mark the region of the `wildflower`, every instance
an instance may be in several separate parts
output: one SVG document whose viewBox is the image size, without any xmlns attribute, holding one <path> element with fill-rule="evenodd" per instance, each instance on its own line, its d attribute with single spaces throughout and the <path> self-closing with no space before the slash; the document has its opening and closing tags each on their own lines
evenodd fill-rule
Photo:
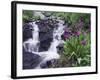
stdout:
<svg viewBox="0 0 100 80">
<path fill-rule="evenodd" d="M 75 36 L 79 36 L 81 33 L 82 32 L 78 31 L 74 33 Z"/>
<path fill-rule="evenodd" d="M 64 32 L 64 37 L 65 39 L 69 39 L 71 35 L 71 32 L 67 30 Z"/>
<path fill-rule="evenodd" d="M 82 40 L 81 43 L 82 45 L 86 45 L 87 41 L 86 40 Z"/>
</svg>

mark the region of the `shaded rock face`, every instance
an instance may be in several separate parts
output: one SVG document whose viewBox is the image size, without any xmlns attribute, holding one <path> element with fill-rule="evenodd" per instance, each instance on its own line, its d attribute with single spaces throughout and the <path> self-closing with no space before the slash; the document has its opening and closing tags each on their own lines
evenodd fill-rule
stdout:
<svg viewBox="0 0 100 80">
<path fill-rule="evenodd" d="M 30 38 L 32 38 L 32 34 L 33 26 L 31 24 L 27 23 L 23 25 L 23 42 L 29 39 Z"/>
<path fill-rule="evenodd" d="M 23 69 L 32 69 L 36 67 L 40 62 L 41 61 L 41 57 L 40 56 L 30 52 L 26 52 L 23 48 Z"/>
<path fill-rule="evenodd" d="M 39 52 L 48 51 L 48 50 L 50 47 L 51 43 L 53 40 L 53 34 L 54 28 L 57 28 L 58 27 L 57 23 L 59 23 L 55 20 L 49 19 L 44 19 L 46 20 L 42 20 L 36 21 L 37 26 L 38 24 L 39 30 L 39 42 L 40 40 L 39 45 Z M 24 49 L 24 46 L 23 48 L 23 69 L 34 69 L 41 61 L 42 60 L 40 56 L 30 52 L 26 52 Z M 30 22 L 27 23 L 26 22 L 23 26 L 23 42 L 28 40 L 28 39 L 32 38 L 33 33 L 32 35 L 33 26 L 30 24 Z M 41 65 L 41 68 L 45 68 L 52 64 L 52 61 L 50 61 L 46 62 L 46 63 Z M 57 47 L 58 51 L 63 49 L 63 45 L 58 45 Z"/>
<path fill-rule="evenodd" d="M 40 45 L 39 49 L 40 53 L 42 51 L 47 51 L 50 46 L 51 43 L 53 39 L 53 30 L 51 30 L 47 32 L 39 32 L 39 37 Z"/>
</svg>

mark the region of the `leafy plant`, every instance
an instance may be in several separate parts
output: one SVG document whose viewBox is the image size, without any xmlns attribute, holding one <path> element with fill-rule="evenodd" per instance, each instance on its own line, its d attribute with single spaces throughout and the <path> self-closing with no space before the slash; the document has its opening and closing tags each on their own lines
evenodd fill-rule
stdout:
<svg viewBox="0 0 100 80">
<path fill-rule="evenodd" d="M 90 64 L 90 34 L 85 35 L 85 37 L 82 33 L 78 36 L 73 37 L 73 36 L 69 39 L 65 41 L 64 46 L 64 53 L 68 58 L 68 60 L 72 62 L 72 66 L 89 66 Z"/>
</svg>

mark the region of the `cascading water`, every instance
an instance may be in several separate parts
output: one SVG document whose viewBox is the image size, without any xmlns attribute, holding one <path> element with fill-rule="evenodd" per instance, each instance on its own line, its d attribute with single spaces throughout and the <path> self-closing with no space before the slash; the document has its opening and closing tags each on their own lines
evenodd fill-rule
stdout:
<svg viewBox="0 0 100 80">
<path fill-rule="evenodd" d="M 57 23 L 58 27 L 56 28 L 54 28 L 53 33 L 53 41 L 52 41 L 50 46 L 48 50 L 48 51 L 39 52 L 38 48 L 39 50 L 39 42 L 40 44 L 39 37 L 39 28 L 37 24 L 35 23 L 37 22 L 31 22 L 28 24 L 32 25 L 33 29 L 32 27 L 32 38 L 29 39 L 23 43 L 25 51 L 27 52 L 31 52 L 32 53 L 40 56 L 41 57 L 41 61 L 40 62 L 35 68 L 35 69 L 39 69 L 42 68 L 41 65 L 46 64 L 47 61 L 56 60 L 60 58 L 60 56 L 57 52 L 57 46 L 63 43 L 62 38 L 61 40 L 61 36 L 64 32 L 64 30 L 65 26 L 63 24 L 65 23 L 63 21 L 59 20 L 58 19 L 59 23 Z"/>
<path fill-rule="evenodd" d="M 32 23 L 33 27 L 33 38 L 34 50 L 31 52 L 38 52 L 39 46 L 39 30 L 38 25 L 35 24 L 35 22 Z"/>
<path fill-rule="evenodd" d="M 62 39 L 61 41 L 61 36 L 64 32 L 65 25 L 64 27 L 62 22 L 61 24 L 60 21 L 58 24 L 58 28 L 56 29 L 54 29 L 53 34 L 53 42 L 52 40 L 51 45 L 49 49 L 47 50 L 49 51 L 41 52 L 37 53 L 42 57 L 43 60 L 40 62 L 36 68 L 41 68 L 41 65 L 46 63 L 48 61 L 56 59 L 54 60 L 56 60 L 60 58 L 60 56 L 57 52 L 57 47 L 58 45 L 63 43 Z"/>
<path fill-rule="evenodd" d="M 24 47 L 27 52 L 33 52 L 31 53 L 38 52 L 39 44 L 39 31 L 38 26 L 34 23 L 36 22 L 32 22 L 28 24 L 31 24 L 33 26 L 32 31 L 32 36 L 33 34 L 32 39 L 30 39 L 24 42 Z"/>
</svg>

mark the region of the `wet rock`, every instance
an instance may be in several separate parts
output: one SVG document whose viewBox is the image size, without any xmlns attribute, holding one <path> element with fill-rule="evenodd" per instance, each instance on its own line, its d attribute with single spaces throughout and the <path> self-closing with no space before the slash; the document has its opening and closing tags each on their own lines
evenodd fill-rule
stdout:
<svg viewBox="0 0 100 80">
<path fill-rule="evenodd" d="M 39 52 L 47 51 L 49 48 L 53 39 L 51 38 L 49 38 L 40 42 Z"/>
<path fill-rule="evenodd" d="M 32 38 L 32 32 L 33 26 L 31 24 L 27 23 L 23 25 L 23 41 L 25 41 L 30 38 Z"/>
<path fill-rule="evenodd" d="M 40 56 L 30 52 L 27 52 L 23 51 L 23 69 L 34 69 L 41 61 L 41 60 Z"/>
</svg>

